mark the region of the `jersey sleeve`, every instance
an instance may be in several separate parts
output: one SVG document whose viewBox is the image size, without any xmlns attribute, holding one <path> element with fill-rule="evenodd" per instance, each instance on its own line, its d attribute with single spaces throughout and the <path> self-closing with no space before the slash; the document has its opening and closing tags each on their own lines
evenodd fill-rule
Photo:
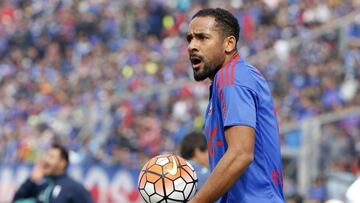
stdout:
<svg viewBox="0 0 360 203">
<path fill-rule="evenodd" d="M 230 85 L 232 86 L 227 86 L 221 89 L 220 94 L 220 100 L 221 110 L 224 126 L 225 127 L 233 126 L 238 125 L 243 125 L 251 127 L 255 129 L 256 125 L 256 93 L 248 88 L 236 85 Z"/>
</svg>

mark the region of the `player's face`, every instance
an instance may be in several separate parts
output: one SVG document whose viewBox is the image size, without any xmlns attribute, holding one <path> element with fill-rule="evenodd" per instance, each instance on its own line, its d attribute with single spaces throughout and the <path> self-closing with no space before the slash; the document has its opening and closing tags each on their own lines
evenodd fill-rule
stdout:
<svg viewBox="0 0 360 203">
<path fill-rule="evenodd" d="M 190 23 L 189 28 L 187 35 L 188 47 L 189 58 L 192 65 L 195 80 L 199 81 L 203 80 L 207 78 L 213 79 L 216 73 L 221 67 L 225 59 L 224 40 L 220 32 L 219 28 L 216 27 L 216 23 L 214 17 L 206 16 L 208 17 L 197 17 L 193 19 Z"/>
<path fill-rule="evenodd" d="M 64 160 L 61 159 L 60 152 L 58 149 L 53 149 L 52 147 L 47 153 L 44 159 L 43 167 L 43 171 L 45 176 L 62 174 L 64 171 Z"/>
</svg>

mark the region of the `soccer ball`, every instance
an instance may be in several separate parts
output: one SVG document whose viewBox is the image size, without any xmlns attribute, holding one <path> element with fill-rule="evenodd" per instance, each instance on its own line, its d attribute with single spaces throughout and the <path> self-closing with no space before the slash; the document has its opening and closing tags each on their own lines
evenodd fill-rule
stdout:
<svg viewBox="0 0 360 203">
<path fill-rule="evenodd" d="M 192 197 L 193 197 L 197 190 L 197 176 L 193 168 L 187 161 L 180 157 L 176 155 L 166 154 L 168 155 L 160 155 L 153 158 L 148 161 L 144 166 L 139 174 L 138 187 L 141 196 L 146 203 L 173 203 L 186 202 Z"/>
</svg>

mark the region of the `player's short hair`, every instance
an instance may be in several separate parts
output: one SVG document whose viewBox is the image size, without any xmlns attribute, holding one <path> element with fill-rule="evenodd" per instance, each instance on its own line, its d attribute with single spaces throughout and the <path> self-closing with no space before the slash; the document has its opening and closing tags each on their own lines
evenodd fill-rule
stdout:
<svg viewBox="0 0 360 203">
<path fill-rule="evenodd" d="M 191 132 L 184 137 L 180 145 L 180 150 L 179 148 L 180 156 L 186 159 L 190 159 L 194 157 L 195 149 L 198 149 L 203 152 L 207 150 L 207 145 L 205 137 L 205 135 L 199 132 L 194 132 Z"/>
<path fill-rule="evenodd" d="M 216 25 L 221 31 L 224 37 L 233 36 L 236 38 L 236 44 L 239 40 L 240 26 L 235 16 L 228 11 L 224 9 L 220 8 L 208 8 L 200 10 L 191 18 L 193 19 L 197 17 L 203 17 L 210 16 L 215 18 Z"/>
<path fill-rule="evenodd" d="M 68 167 L 69 163 L 69 154 L 67 149 L 63 146 L 57 143 L 53 143 L 51 148 L 54 149 L 55 149 L 59 150 L 60 154 L 60 158 L 66 162 L 65 169 Z"/>
</svg>

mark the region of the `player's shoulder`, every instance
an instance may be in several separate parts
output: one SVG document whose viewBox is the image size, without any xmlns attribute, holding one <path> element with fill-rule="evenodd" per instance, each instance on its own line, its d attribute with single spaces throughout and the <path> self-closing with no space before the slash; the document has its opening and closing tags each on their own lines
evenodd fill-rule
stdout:
<svg viewBox="0 0 360 203">
<path fill-rule="evenodd" d="M 235 85 L 245 86 L 254 89 L 256 89 L 256 85 L 260 83 L 266 82 L 263 76 L 257 68 L 251 64 L 244 60 L 239 60 L 237 64 L 236 65 L 234 73 L 235 75 Z"/>
<path fill-rule="evenodd" d="M 247 88 L 252 90 L 256 92 L 257 89 L 257 85 L 260 83 L 265 82 L 265 80 L 257 68 L 247 62 L 244 59 L 238 58 L 221 68 L 219 72 L 217 73 L 216 78 L 216 86 L 220 89 L 221 89 L 228 86 L 238 86 Z"/>
</svg>

